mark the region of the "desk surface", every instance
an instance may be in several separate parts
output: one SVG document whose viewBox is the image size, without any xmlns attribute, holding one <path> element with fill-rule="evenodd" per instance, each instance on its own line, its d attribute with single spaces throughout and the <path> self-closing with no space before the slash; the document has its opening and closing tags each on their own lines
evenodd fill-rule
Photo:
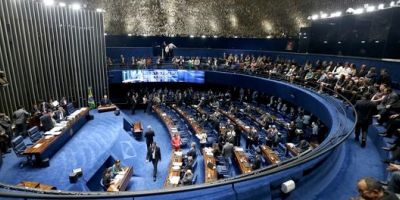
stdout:
<svg viewBox="0 0 400 200">
<path fill-rule="evenodd" d="M 300 153 L 299 149 L 295 146 L 293 145 L 295 144 L 290 143 L 286 143 L 285 145 L 286 147 L 293 156 L 298 156 Z"/>
<path fill-rule="evenodd" d="M 55 187 L 50 185 L 44 184 L 38 182 L 30 181 L 22 181 L 17 185 L 20 186 L 25 187 L 38 189 L 45 190 L 54 190 L 57 188 Z"/>
<path fill-rule="evenodd" d="M 135 122 L 133 126 L 133 132 L 137 133 L 141 133 L 143 131 L 142 126 L 140 121 L 136 122 Z"/>
<path fill-rule="evenodd" d="M 112 111 L 118 108 L 113 104 L 109 104 L 111 105 L 107 105 L 103 106 L 101 105 L 97 107 L 99 113 L 100 112 Z"/>
<path fill-rule="evenodd" d="M 172 107 L 175 110 L 186 120 L 193 129 L 196 135 L 202 134 L 204 130 L 203 129 L 199 123 L 197 122 L 195 118 L 177 106 L 178 105 L 173 104 Z"/>
<path fill-rule="evenodd" d="M 170 135 L 172 139 L 173 134 L 178 133 L 178 131 L 172 119 L 158 106 L 155 106 L 154 104 L 153 109 L 164 123 L 166 126 L 170 134 Z"/>
<path fill-rule="evenodd" d="M 71 114 L 71 118 L 67 120 L 67 124 L 62 130 L 60 134 L 48 136 L 46 135 L 29 147 L 24 151 L 24 154 L 29 155 L 38 154 L 42 154 L 49 146 L 63 135 L 66 134 L 71 134 L 68 132 L 73 130 L 71 129 L 75 122 L 76 122 L 83 117 L 87 117 L 86 116 L 89 112 L 89 108 L 85 107 L 86 108 L 81 108 L 80 112 L 72 118 Z"/>
<path fill-rule="evenodd" d="M 133 173 L 133 168 L 131 167 L 124 167 L 122 171 L 117 174 L 112 181 L 110 186 L 108 187 L 107 191 L 110 192 L 125 191 L 129 183 Z"/>
<path fill-rule="evenodd" d="M 176 187 L 179 185 L 180 177 L 181 167 L 175 169 L 174 164 L 180 165 L 181 166 L 182 164 L 183 158 L 182 160 L 183 152 L 181 151 L 173 151 L 168 169 L 168 174 L 164 184 L 164 187 Z M 171 180 L 175 181 L 175 183 L 171 183 Z"/>
<path fill-rule="evenodd" d="M 239 151 L 236 149 L 234 150 L 235 160 L 236 160 L 238 164 L 242 174 L 252 172 L 251 164 L 250 163 L 248 159 L 243 151 Z"/>
<path fill-rule="evenodd" d="M 266 158 L 269 164 L 275 164 L 280 162 L 280 159 L 278 155 L 269 147 L 265 145 L 261 145 L 260 148 L 262 153 Z"/>
<path fill-rule="evenodd" d="M 205 183 L 208 183 L 213 182 L 218 180 L 218 177 L 216 167 L 216 163 L 215 159 L 213 155 L 208 155 L 206 152 L 205 148 L 204 147 L 203 151 L 205 172 Z M 208 163 L 212 163 L 214 167 L 215 168 L 212 168 L 208 167 Z"/>
<path fill-rule="evenodd" d="M 250 126 L 248 126 L 241 120 L 234 116 L 234 114 L 227 112 L 221 109 L 219 109 L 219 112 L 226 116 L 229 119 L 234 123 L 239 126 L 241 130 L 243 130 L 245 134 L 248 134 L 250 131 Z"/>
</svg>

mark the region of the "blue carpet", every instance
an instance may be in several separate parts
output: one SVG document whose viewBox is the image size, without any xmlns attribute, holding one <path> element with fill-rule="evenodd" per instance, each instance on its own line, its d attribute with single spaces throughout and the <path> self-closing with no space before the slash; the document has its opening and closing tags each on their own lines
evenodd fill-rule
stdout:
<svg viewBox="0 0 400 200">
<path fill-rule="evenodd" d="M 50 166 L 46 168 L 33 168 L 26 166 L 22 169 L 17 165 L 26 158 L 18 158 L 12 153 L 5 155 L 4 162 L 1 168 L 0 180 L 5 183 L 16 184 L 23 180 L 32 181 L 36 181 L 55 186 L 59 189 L 64 190 L 68 190 L 87 191 L 88 189 L 81 181 L 76 184 L 70 184 L 68 176 L 72 169 L 81 167 L 83 171 L 82 181 L 84 182 L 90 178 L 109 156 L 110 152 L 106 151 L 113 146 L 119 134 L 126 134 L 122 127 L 122 116 L 117 117 L 111 112 L 101 114 L 91 110 L 91 114 L 94 115 L 94 120 L 88 122 L 75 134 L 73 138 L 64 145 L 50 160 Z"/>
</svg>

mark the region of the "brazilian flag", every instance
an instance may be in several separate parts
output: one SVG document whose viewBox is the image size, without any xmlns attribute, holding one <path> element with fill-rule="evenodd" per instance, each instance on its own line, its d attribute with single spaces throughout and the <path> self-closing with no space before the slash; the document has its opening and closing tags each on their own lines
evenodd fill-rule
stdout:
<svg viewBox="0 0 400 200">
<path fill-rule="evenodd" d="M 88 105 L 90 109 L 94 109 L 96 108 L 96 104 L 94 100 L 93 95 L 92 89 L 90 86 L 88 89 Z"/>
</svg>

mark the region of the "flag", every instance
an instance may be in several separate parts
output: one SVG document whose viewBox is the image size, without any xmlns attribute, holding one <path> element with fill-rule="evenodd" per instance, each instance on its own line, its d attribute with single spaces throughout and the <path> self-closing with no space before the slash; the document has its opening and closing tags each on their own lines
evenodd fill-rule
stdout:
<svg viewBox="0 0 400 200">
<path fill-rule="evenodd" d="M 94 109 L 96 108 L 96 104 L 94 100 L 93 95 L 92 89 L 90 86 L 88 89 L 88 105 L 90 109 Z"/>
</svg>

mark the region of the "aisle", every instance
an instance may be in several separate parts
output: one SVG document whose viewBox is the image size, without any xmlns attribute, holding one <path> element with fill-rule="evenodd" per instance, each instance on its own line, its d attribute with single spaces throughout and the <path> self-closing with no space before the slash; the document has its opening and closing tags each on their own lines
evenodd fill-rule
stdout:
<svg viewBox="0 0 400 200">
<path fill-rule="evenodd" d="M 155 183 L 153 180 L 153 167 L 151 163 L 146 163 L 146 155 L 147 151 L 146 144 L 144 137 L 141 141 L 136 141 L 134 142 L 136 153 L 135 161 L 136 163 L 134 171 L 134 175 L 131 180 L 129 187 L 127 190 L 132 191 L 159 189 L 163 188 L 163 185 L 167 175 L 167 170 L 169 163 L 171 155 L 171 151 L 170 136 L 162 122 L 158 119 L 156 115 L 144 113 L 144 110 L 136 110 L 136 112 L 133 116 L 129 110 L 123 110 L 124 114 L 129 117 L 130 117 L 132 121 L 141 121 L 144 133 L 147 129 L 147 125 L 151 125 L 155 133 L 155 137 L 154 139 L 160 148 L 162 160 L 158 164 L 158 170 L 157 179 Z"/>
</svg>

